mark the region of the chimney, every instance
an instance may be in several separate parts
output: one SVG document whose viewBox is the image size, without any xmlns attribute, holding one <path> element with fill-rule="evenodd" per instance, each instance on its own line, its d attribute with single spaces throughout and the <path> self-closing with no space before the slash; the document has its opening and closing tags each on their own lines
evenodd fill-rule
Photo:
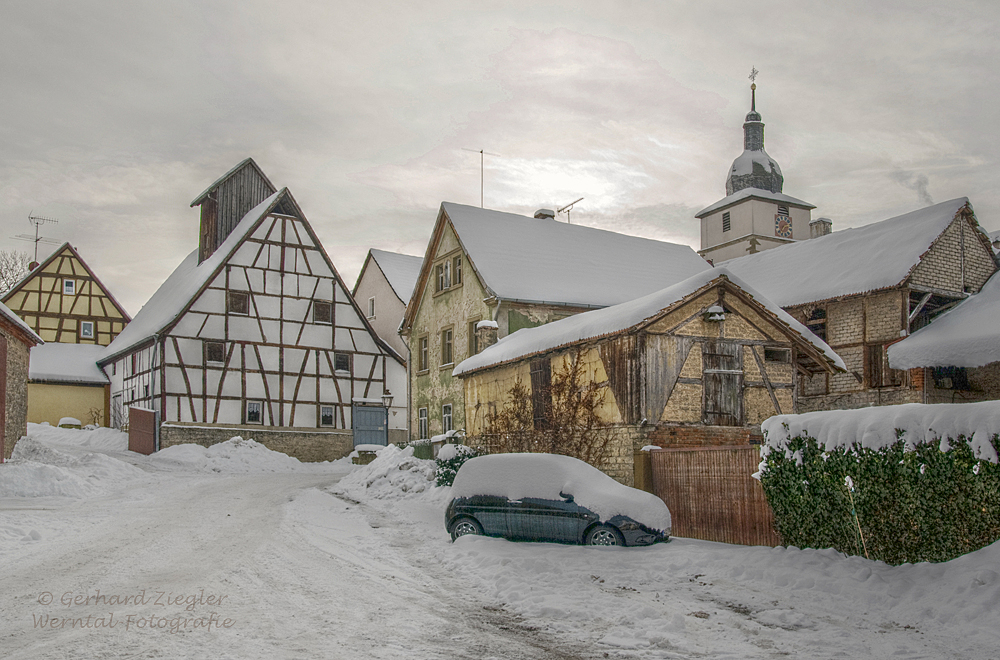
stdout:
<svg viewBox="0 0 1000 660">
<path fill-rule="evenodd" d="M 549 209 L 538 209 L 534 214 L 534 219 L 555 219 L 556 215 L 554 210 Z"/>
<path fill-rule="evenodd" d="M 810 238 L 815 238 L 830 234 L 832 231 L 832 221 L 827 218 L 818 218 L 810 222 Z"/>
<path fill-rule="evenodd" d="M 484 320 L 477 323 L 475 332 L 476 336 L 476 342 L 478 350 L 481 351 L 498 342 L 498 325 L 496 321 L 488 320 Z"/>
</svg>

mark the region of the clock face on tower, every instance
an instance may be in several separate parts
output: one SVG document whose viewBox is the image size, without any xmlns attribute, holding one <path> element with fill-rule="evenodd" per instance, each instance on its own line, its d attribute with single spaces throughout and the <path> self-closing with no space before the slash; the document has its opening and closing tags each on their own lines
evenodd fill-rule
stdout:
<svg viewBox="0 0 1000 660">
<path fill-rule="evenodd" d="M 775 236 L 785 238 L 792 238 L 792 226 L 790 216 L 779 214 L 775 216 Z"/>
</svg>

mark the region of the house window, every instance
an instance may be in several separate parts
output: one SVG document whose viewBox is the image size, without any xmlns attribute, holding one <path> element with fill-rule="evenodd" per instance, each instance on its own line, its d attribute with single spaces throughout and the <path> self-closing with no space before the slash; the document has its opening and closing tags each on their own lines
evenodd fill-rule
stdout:
<svg viewBox="0 0 1000 660">
<path fill-rule="evenodd" d="M 827 336 L 826 329 L 826 310 L 823 308 L 815 308 L 811 313 L 805 324 L 808 329 L 820 339 L 825 341 Z"/>
<path fill-rule="evenodd" d="M 444 404 L 442 407 L 442 429 L 443 433 L 447 433 L 453 429 L 452 404 Z"/>
<path fill-rule="evenodd" d="M 419 439 L 428 439 L 428 408 L 420 408 L 418 411 L 418 429 Z"/>
<path fill-rule="evenodd" d="M 766 362 L 785 363 L 789 363 L 791 360 L 791 353 L 790 349 L 778 348 L 770 348 L 764 347 L 764 358 Z"/>
<path fill-rule="evenodd" d="M 320 324 L 332 324 L 332 303 L 328 301 L 317 301 L 313 301 L 313 323 Z"/>
<path fill-rule="evenodd" d="M 84 339 L 94 339 L 94 323 L 91 321 L 82 321 L 80 328 L 80 337 Z"/>
<path fill-rule="evenodd" d="M 425 371 L 429 369 L 429 354 L 428 345 L 429 341 L 427 336 L 423 336 L 418 339 L 418 371 Z"/>
<path fill-rule="evenodd" d="M 351 357 L 349 353 L 334 353 L 334 365 L 336 371 L 350 372 Z"/>
<path fill-rule="evenodd" d="M 262 401 L 258 400 L 250 400 L 246 402 L 246 424 L 263 424 Z"/>
<path fill-rule="evenodd" d="M 468 355 L 471 356 L 478 354 L 479 350 L 477 333 L 476 331 L 478 320 L 468 322 Z"/>
<path fill-rule="evenodd" d="M 368 300 L 368 315 L 367 315 L 369 319 L 375 319 L 375 298 L 371 296 Z"/>
<path fill-rule="evenodd" d="M 74 279 L 63 279 L 63 295 L 75 295 L 76 291 L 76 283 Z"/>
<path fill-rule="evenodd" d="M 113 362 L 112 365 L 112 375 L 116 375 L 116 368 L 117 362 Z"/>
<path fill-rule="evenodd" d="M 459 286 L 462 282 L 462 256 L 460 255 L 453 258 L 452 263 L 452 286 Z"/>
<path fill-rule="evenodd" d="M 334 408 L 332 405 L 325 405 L 320 407 L 320 426 L 331 427 L 335 425 Z"/>
<path fill-rule="evenodd" d="M 450 261 L 445 261 L 445 262 L 436 266 L 436 270 L 437 286 L 436 291 L 443 291 L 451 287 L 451 270 L 452 266 Z"/>
<path fill-rule="evenodd" d="M 204 358 L 206 363 L 223 363 L 225 360 L 225 342 L 205 341 L 203 345 L 204 347 Z"/>
<path fill-rule="evenodd" d="M 144 397 L 147 398 L 149 397 L 149 386 L 150 385 L 146 384 L 142 387 L 144 387 Z"/>
<path fill-rule="evenodd" d="M 728 232 L 731 228 L 731 221 L 730 212 L 724 212 L 722 218 L 722 228 L 723 232 Z"/>
<path fill-rule="evenodd" d="M 442 366 L 453 364 L 453 329 L 449 328 L 441 332 L 441 360 Z"/>
<path fill-rule="evenodd" d="M 227 291 L 227 311 L 232 314 L 241 315 L 249 315 L 249 293 L 244 291 Z"/>
<path fill-rule="evenodd" d="M 130 357 L 131 366 L 131 370 L 129 375 L 135 375 L 137 372 L 138 361 L 137 358 L 137 354 L 133 353 Z"/>
</svg>

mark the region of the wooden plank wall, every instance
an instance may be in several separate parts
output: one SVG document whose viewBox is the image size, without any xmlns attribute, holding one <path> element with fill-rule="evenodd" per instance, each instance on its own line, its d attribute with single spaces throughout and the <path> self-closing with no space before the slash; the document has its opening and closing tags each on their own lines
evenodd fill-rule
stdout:
<svg viewBox="0 0 1000 660">
<path fill-rule="evenodd" d="M 653 450 L 651 456 L 654 493 L 666 503 L 671 512 L 674 536 L 737 544 L 779 546 L 780 540 L 774 529 L 774 519 L 760 483 L 749 475 L 756 473 L 760 458 L 758 445 Z"/>
</svg>

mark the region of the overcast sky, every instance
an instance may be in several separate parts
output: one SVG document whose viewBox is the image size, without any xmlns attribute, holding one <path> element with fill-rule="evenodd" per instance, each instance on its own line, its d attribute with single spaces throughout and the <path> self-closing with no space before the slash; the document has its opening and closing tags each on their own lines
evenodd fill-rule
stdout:
<svg viewBox="0 0 1000 660">
<path fill-rule="evenodd" d="M 750 67 L 758 68 L 757 108 L 766 124 L 766 151 L 782 166 L 785 193 L 817 205 L 812 217 L 830 217 L 835 230 L 869 223 L 940 201 L 967 195 L 986 229 L 1000 229 L 997 159 L 1000 152 L 998 2 L 805 2 L 584 2 L 381 2 L 137 1 L 0 2 L 0 137 L 0 249 L 34 249 L 10 237 L 31 232 L 29 212 L 58 219 L 42 235 L 72 243 L 132 315 L 197 243 L 198 211 L 188 205 L 207 185 L 245 157 L 252 156 L 276 185 L 290 188 L 350 288 L 370 247 L 422 255 L 441 201 L 480 204 L 480 156 L 465 149 L 486 151 L 485 206 L 525 214 L 584 198 L 572 211 L 572 222 L 699 246 L 697 211 L 725 196 L 725 173 L 742 150 L 742 123 L 749 108 Z M 56 247 L 42 244 L 40 258 Z"/>
</svg>

